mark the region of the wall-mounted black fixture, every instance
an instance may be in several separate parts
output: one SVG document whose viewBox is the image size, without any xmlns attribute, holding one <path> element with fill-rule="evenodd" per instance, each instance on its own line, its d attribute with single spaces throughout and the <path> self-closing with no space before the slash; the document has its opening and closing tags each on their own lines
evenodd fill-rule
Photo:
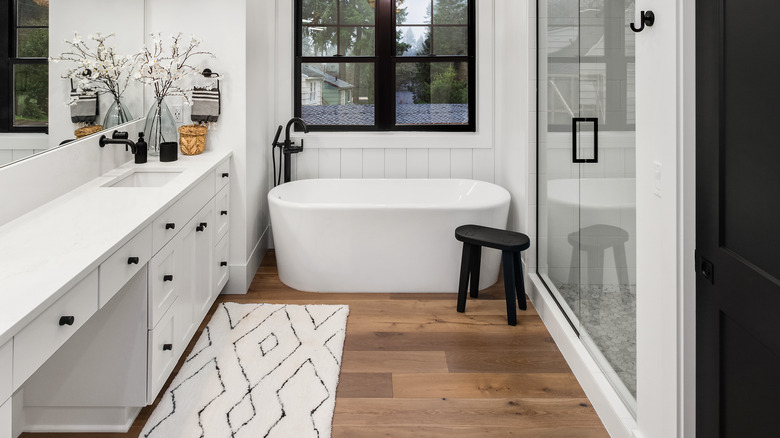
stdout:
<svg viewBox="0 0 780 438">
<path fill-rule="evenodd" d="M 278 142 L 283 127 L 279 125 L 272 144 L 272 155 L 274 171 L 274 186 L 281 184 L 282 172 L 283 167 L 284 182 L 290 182 L 291 178 L 291 168 L 290 155 L 297 153 L 302 152 L 304 148 L 303 140 L 301 140 L 301 145 L 297 147 L 290 137 L 290 129 L 293 124 L 299 124 L 305 133 L 309 132 L 307 124 L 300 117 L 294 117 L 287 122 L 285 133 L 285 138 L 284 142 Z M 277 176 L 277 170 L 275 156 L 275 148 L 280 147 L 280 157 L 278 179 Z"/>
<path fill-rule="evenodd" d="M 644 30 L 645 26 L 650 27 L 654 26 L 655 17 L 653 11 L 641 11 L 640 16 L 640 27 L 637 29 L 634 23 L 630 23 L 631 30 L 638 33 Z"/>
<path fill-rule="evenodd" d="M 147 143 L 143 140 L 144 132 L 139 132 L 139 139 L 137 144 L 130 140 L 127 132 L 113 131 L 111 140 L 103 134 L 99 140 L 99 146 L 102 148 L 109 144 L 115 144 L 124 145 L 126 149 L 130 148 L 131 153 L 135 155 L 135 164 L 142 164 L 147 162 Z"/>
</svg>

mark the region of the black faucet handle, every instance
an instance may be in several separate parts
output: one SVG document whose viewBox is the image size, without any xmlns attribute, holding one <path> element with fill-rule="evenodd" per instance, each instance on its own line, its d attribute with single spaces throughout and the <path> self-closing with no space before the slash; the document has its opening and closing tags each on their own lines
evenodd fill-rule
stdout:
<svg viewBox="0 0 780 438">
<path fill-rule="evenodd" d="M 125 140 L 129 139 L 129 136 L 128 132 L 115 130 L 112 135 L 112 139 L 118 139 Z"/>
</svg>

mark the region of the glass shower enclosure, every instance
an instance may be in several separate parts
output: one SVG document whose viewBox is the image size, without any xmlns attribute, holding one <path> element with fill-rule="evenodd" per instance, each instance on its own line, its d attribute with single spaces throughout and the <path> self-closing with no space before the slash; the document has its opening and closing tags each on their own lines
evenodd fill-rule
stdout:
<svg viewBox="0 0 780 438">
<path fill-rule="evenodd" d="M 636 268 L 635 163 L 634 34 L 628 27 L 634 16 L 634 0 L 538 0 L 538 216 L 538 273 L 587 348 L 629 408 L 635 413 L 636 399 Z"/>
</svg>

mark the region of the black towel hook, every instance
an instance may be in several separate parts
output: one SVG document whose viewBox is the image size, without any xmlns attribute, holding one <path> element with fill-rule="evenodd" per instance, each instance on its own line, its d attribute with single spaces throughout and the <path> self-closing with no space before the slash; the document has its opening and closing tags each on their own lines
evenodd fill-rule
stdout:
<svg viewBox="0 0 780 438">
<path fill-rule="evenodd" d="M 655 17 L 653 11 L 641 11 L 640 16 L 641 21 L 640 26 L 637 30 L 634 23 L 630 23 L 631 30 L 638 33 L 644 30 L 645 26 L 651 27 L 654 25 Z"/>
</svg>

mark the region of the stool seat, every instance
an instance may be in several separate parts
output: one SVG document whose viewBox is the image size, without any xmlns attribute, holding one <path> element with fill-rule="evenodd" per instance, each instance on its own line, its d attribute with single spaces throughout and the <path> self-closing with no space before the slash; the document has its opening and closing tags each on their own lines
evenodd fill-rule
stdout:
<svg viewBox="0 0 780 438">
<path fill-rule="evenodd" d="M 517 325 L 516 309 L 519 303 L 520 310 L 526 310 L 527 306 L 523 274 L 520 253 L 530 247 L 530 238 L 524 234 L 507 230 L 498 229 L 471 224 L 458 227 L 455 231 L 456 240 L 463 242 L 463 247 L 458 294 L 457 311 L 461 313 L 465 312 L 466 294 L 470 282 L 470 296 L 478 299 L 478 289 L 480 270 L 481 252 L 482 246 L 502 251 L 502 256 L 507 313 L 507 320 L 509 325 Z"/>
<path fill-rule="evenodd" d="M 465 225 L 458 227 L 455 231 L 455 236 L 457 240 L 465 243 L 487 247 L 504 251 L 522 251 L 530 247 L 530 241 L 529 237 L 521 233 L 505 230 L 476 225 Z"/>
<path fill-rule="evenodd" d="M 618 284 L 625 285 L 629 284 L 627 257 L 625 247 L 630 238 L 629 232 L 616 226 L 604 224 L 595 224 L 570 233 L 567 240 L 572 247 L 572 254 L 569 277 L 569 284 L 577 284 L 585 282 L 582 273 L 587 273 L 587 284 L 602 285 L 603 281 L 605 250 L 612 247 L 617 273 Z M 583 270 L 579 257 L 581 251 L 587 253 L 587 270 Z"/>
</svg>

